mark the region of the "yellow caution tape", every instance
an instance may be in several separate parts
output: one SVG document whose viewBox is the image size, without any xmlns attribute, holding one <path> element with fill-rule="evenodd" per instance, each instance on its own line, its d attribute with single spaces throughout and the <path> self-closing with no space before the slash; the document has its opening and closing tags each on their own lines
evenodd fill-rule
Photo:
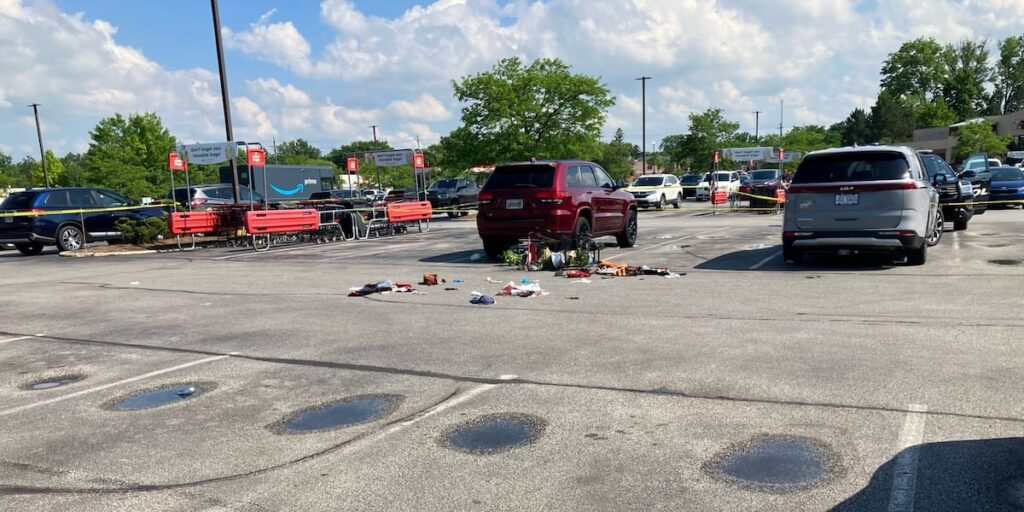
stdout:
<svg viewBox="0 0 1024 512">
<path fill-rule="evenodd" d="M 51 210 L 43 212 L 28 212 L 0 213 L 0 218 L 23 217 L 34 217 L 52 215 L 81 214 L 109 212 L 116 211 L 125 211 L 157 208 L 162 209 L 174 206 L 172 203 L 155 203 L 150 205 L 117 207 L 83 209 Z"/>
</svg>

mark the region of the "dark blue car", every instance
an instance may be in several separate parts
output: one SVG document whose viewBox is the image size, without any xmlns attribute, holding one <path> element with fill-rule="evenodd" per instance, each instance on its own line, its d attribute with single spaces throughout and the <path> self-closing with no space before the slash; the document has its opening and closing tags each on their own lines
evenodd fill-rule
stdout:
<svg viewBox="0 0 1024 512">
<path fill-rule="evenodd" d="M 33 213 L 39 215 L 17 216 L 0 216 L 0 244 L 13 244 L 23 255 L 38 255 L 46 245 L 56 245 L 60 251 L 80 249 L 86 241 L 113 240 L 122 239 L 115 226 L 117 220 L 124 217 L 136 220 L 162 215 L 166 212 L 160 207 L 113 211 L 104 211 L 102 209 L 131 206 L 131 200 L 110 190 L 91 188 L 51 188 L 47 189 L 32 189 L 12 193 L 0 203 L 0 214 L 21 213 Z M 87 210 L 81 213 L 48 213 L 68 210 Z"/>
<path fill-rule="evenodd" d="M 1024 172 L 1019 168 L 1011 166 L 1004 166 L 991 168 L 991 183 L 990 196 L 992 201 L 1024 201 Z M 1003 203 L 1002 206 L 1010 206 L 1015 205 L 1012 203 Z M 1019 203 L 1015 204 L 1024 207 L 1024 203 Z"/>
</svg>

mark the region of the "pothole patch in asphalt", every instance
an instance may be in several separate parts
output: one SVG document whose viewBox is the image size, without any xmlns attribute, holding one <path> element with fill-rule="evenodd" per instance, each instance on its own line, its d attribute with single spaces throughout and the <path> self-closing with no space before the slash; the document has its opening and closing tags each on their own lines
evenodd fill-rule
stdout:
<svg viewBox="0 0 1024 512">
<path fill-rule="evenodd" d="M 216 386 L 211 383 L 178 383 L 137 391 L 107 403 L 107 408 L 117 411 L 135 411 L 155 408 L 192 399 L 213 390 Z"/>
<path fill-rule="evenodd" d="M 996 265 L 1003 266 L 1018 266 L 1024 264 L 1024 260 L 1012 259 L 996 259 L 994 260 L 989 260 L 989 263 Z"/>
<path fill-rule="evenodd" d="M 273 431 L 280 434 L 296 434 L 329 431 L 367 423 L 389 415 L 394 412 L 405 397 L 399 395 L 359 395 L 301 410 L 293 413 L 268 427 Z"/>
<path fill-rule="evenodd" d="M 778 493 L 792 492 L 818 486 L 835 477 L 841 470 L 839 459 L 827 445 L 815 439 L 795 436 L 775 436 L 763 435 L 729 448 L 704 465 L 704 471 L 713 477 L 740 486 L 762 491 Z"/>
<path fill-rule="evenodd" d="M 439 440 L 442 446 L 461 452 L 480 455 L 496 454 L 536 442 L 543 434 L 548 423 L 543 419 L 532 415 L 516 413 L 500 413 L 481 416 L 455 426 L 444 433 Z"/>
<path fill-rule="evenodd" d="M 75 383 L 84 379 L 86 375 L 80 374 L 69 374 L 65 375 L 53 376 L 35 380 L 27 383 L 20 386 L 20 389 L 33 391 L 36 390 L 47 390 Z"/>
</svg>

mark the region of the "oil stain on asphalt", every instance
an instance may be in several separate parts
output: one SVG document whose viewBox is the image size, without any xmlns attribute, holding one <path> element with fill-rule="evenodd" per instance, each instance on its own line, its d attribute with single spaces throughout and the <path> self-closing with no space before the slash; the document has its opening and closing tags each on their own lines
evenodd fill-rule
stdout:
<svg viewBox="0 0 1024 512">
<path fill-rule="evenodd" d="M 837 457 L 825 444 L 810 438 L 783 436 L 760 436 L 726 450 L 704 466 L 705 472 L 716 478 L 744 487 L 771 492 L 790 492 L 817 486 L 836 476 L 841 470 Z"/>
<path fill-rule="evenodd" d="M 547 422 L 536 416 L 514 413 L 500 413 L 481 416 L 451 428 L 442 435 L 439 441 L 444 446 L 454 450 L 472 454 L 495 454 L 532 443 L 543 435 Z"/>
<path fill-rule="evenodd" d="M 134 393 L 125 398 L 112 402 L 109 406 L 112 410 L 123 411 L 132 411 L 155 408 L 165 405 L 181 402 L 198 396 L 210 390 L 213 386 L 205 384 L 201 385 L 187 383 L 170 385 Z"/>
<path fill-rule="evenodd" d="M 67 375 L 55 377 L 51 377 L 44 379 L 31 382 L 22 386 L 21 389 L 28 390 L 44 390 L 56 388 L 77 382 L 85 378 L 85 376 L 77 374 L 75 375 Z"/>
<path fill-rule="evenodd" d="M 351 397 L 295 412 L 280 422 L 270 426 L 271 430 L 281 433 L 304 433 L 334 430 L 370 422 L 388 415 L 394 411 L 404 398 L 399 395 L 362 395 Z"/>
</svg>

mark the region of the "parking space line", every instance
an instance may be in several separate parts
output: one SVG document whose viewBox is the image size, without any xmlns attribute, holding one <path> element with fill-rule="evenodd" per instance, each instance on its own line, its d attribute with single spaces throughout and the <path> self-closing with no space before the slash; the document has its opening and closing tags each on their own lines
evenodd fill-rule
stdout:
<svg viewBox="0 0 1024 512">
<path fill-rule="evenodd" d="M 899 451 L 894 463 L 893 478 L 888 508 L 889 512 L 913 512 L 914 504 L 919 457 L 923 438 L 926 418 L 927 406 L 919 404 L 910 404 L 899 439 Z"/>
<path fill-rule="evenodd" d="M 220 360 L 231 357 L 237 353 L 228 354 L 210 357 L 146 373 L 141 375 L 102 385 L 46 400 L 11 408 L 4 410 L 0 410 L 0 416 L 4 416 L 21 412 L 30 409 L 51 404 L 118 386 L 150 378 L 195 366 Z"/>
<path fill-rule="evenodd" d="M 757 270 L 761 268 L 768 263 L 781 255 L 783 252 L 779 251 L 766 258 L 751 267 L 747 270 Z"/>
<path fill-rule="evenodd" d="M 701 236 L 731 229 L 731 225 L 726 227 L 719 228 L 671 239 L 651 245 L 645 246 L 638 248 L 631 249 L 626 252 L 608 257 L 606 256 L 601 259 L 611 261 L 624 256 L 629 256 L 637 253 L 667 245 L 681 240 L 685 240 Z"/>
<path fill-rule="evenodd" d="M 8 339 L 0 340 L 0 344 L 4 344 L 10 342 L 22 340 L 40 336 L 42 335 L 37 335 L 33 336 L 22 336 Z"/>
</svg>

